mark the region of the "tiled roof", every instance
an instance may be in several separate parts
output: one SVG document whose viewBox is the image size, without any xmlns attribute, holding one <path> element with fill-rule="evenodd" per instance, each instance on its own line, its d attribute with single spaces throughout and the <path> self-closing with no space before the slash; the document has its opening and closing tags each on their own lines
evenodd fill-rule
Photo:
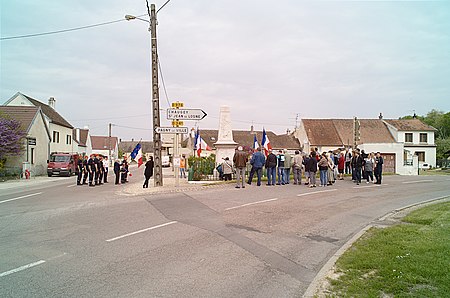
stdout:
<svg viewBox="0 0 450 298">
<path fill-rule="evenodd" d="M 4 114 L 8 116 L 12 119 L 18 120 L 21 124 L 22 129 L 26 131 L 28 134 L 28 132 L 31 127 L 32 123 L 36 116 L 39 111 L 39 107 L 25 106 L 0 106 L 0 114 Z"/>
<path fill-rule="evenodd" d="M 48 105 L 41 102 L 26 95 L 22 94 L 25 97 L 34 105 L 37 107 L 40 107 L 43 112 L 47 117 L 51 119 L 52 123 L 53 123 L 69 128 L 73 128 L 73 126 L 68 122 L 56 111 Z"/>
<path fill-rule="evenodd" d="M 272 148 L 283 149 L 299 149 L 300 145 L 296 138 L 292 135 L 277 135 L 271 131 L 266 131 L 267 136 L 271 144 Z M 262 137 L 262 131 L 255 131 L 252 133 L 251 131 L 233 130 L 232 132 L 234 141 L 239 145 L 244 146 L 253 147 L 254 135 L 256 135 L 258 143 L 261 145 Z M 205 142 L 212 148 L 213 148 L 218 139 L 218 130 L 208 130 L 200 130 L 200 135 Z M 186 146 L 187 140 L 182 142 L 182 146 Z"/>
<path fill-rule="evenodd" d="M 108 145 L 109 147 L 109 137 L 105 136 L 91 136 L 91 142 L 93 151 L 94 150 L 109 150 Z M 111 137 L 111 148 L 109 149 L 114 149 L 118 141 L 118 138 L 116 137 Z"/>
<path fill-rule="evenodd" d="M 80 136 L 78 141 L 76 137 L 76 132 L 77 128 L 74 128 L 73 131 L 73 139 L 77 141 L 80 146 L 87 146 L 87 141 L 89 130 L 87 129 L 79 129 L 80 133 Z"/>
<path fill-rule="evenodd" d="M 326 146 L 334 146 L 351 145 L 353 142 L 353 119 L 302 119 L 304 127 L 311 145 Z M 358 143 L 394 143 L 395 140 L 383 121 L 378 119 L 359 119 L 361 139 Z"/>
<path fill-rule="evenodd" d="M 138 141 L 121 141 L 119 144 L 119 149 L 124 152 L 132 152 L 136 146 L 139 142 Z M 153 142 L 151 141 L 142 141 L 140 142 L 141 144 L 142 152 L 145 153 L 151 153 L 154 151 Z"/>
<path fill-rule="evenodd" d="M 417 119 L 393 119 L 391 120 L 384 120 L 388 123 L 396 128 L 397 130 L 402 131 L 437 131 L 437 129 L 422 122 L 421 120 Z"/>
<path fill-rule="evenodd" d="M 329 146 L 342 145 L 343 143 L 335 127 L 332 119 L 302 119 L 303 124 L 310 144 L 315 145 Z"/>
</svg>

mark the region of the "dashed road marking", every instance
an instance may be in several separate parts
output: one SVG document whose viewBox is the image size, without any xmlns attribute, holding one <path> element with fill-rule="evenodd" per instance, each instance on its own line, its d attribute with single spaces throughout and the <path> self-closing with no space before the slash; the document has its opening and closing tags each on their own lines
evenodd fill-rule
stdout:
<svg viewBox="0 0 450 298">
<path fill-rule="evenodd" d="M 22 271 L 35 266 L 42 264 L 46 262 L 45 260 L 40 260 L 36 262 L 35 262 L 25 265 L 22 266 L 11 270 L 0 273 L 0 277 L 3 277 L 17 272 Z"/>
<path fill-rule="evenodd" d="M 30 194 L 14 198 L 1 201 L 0 200 L 0 204 L 8 202 L 22 199 L 42 194 L 42 192 L 37 193 L 31 194 Z"/>
<path fill-rule="evenodd" d="M 418 180 L 416 181 L 405 181 L 401 183 L 406 184 L 420 183 L 429 182 L 433 182 L 433 180 Z"/>
<path fill-rule="evenodd" d="M 297 195 L 298 197 L 303 196 L 315 194 L 321 193 L 328 192 L 336 191 L 338 189 L 329 189 L 327 190 L 317 191 L 305 193 L 299 194 Z"/>
<path fill-rule="evenodd" d="M 110 242 L 124 238 L 130 236 L 140 233 L 155 229 L 159 228 L 176 223 L 177 223 L 177 221 L 174 221 L 170 222 L 147 228 L 143 229 L 133 232 L 129 233 L 119 236 L 106 240 L 106 242 Z"/>
<path fill-rule="evenodd" d="M 249 203 L 241 205 L 228 208 L 224 209 L 227 210 L 225 211 L 235 209 L 248 206 L 258 204 L 264 203 L 272 201 L 274 201 L 278 200 L 278 198 L 274 198 L 272 199 L 271 199 L 260 201 Z"/>
</svg>

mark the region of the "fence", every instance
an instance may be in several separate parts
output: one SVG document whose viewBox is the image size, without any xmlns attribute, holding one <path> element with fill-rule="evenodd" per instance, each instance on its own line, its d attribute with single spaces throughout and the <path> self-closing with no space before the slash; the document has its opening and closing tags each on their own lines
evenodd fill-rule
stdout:
<svg viewBox="0 0 450 298">
<path fill-rule="evenodd" d="M 443 168 L 446 169 L 450 168 L 450 160 L 448 159 L 440 159 L 442 160 L 437 160 L 437 167 Z"/>
</svg>

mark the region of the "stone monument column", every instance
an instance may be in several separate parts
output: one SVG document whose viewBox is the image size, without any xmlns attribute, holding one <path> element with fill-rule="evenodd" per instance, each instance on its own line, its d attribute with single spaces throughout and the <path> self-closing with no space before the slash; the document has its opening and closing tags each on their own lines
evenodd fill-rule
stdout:
<svg viewBox="0 0 450 298">
<path fill-rule="evenodd" d="M 221 106 L 220 109 L 219 123 L 218 140 L 214 145 L 216 149 L 216 164 L 223 163 L 223 158 L 228 157 L 232 162 L 235 151 L 236 146 L 238 145 L 233 139 L 231 123 L 230 108 L 227 106 Z"/>
</svg>

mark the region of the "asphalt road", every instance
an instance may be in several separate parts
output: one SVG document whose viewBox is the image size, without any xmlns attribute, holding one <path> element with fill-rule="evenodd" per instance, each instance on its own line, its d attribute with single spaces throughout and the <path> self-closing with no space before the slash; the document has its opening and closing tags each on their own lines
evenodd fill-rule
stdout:
<svg viewBox="0 0 450 298">
<path fill-rule="evenodd" d="M 154 194 L 124 195 L 124 189 L 133 185 L 115 186 L 110 183 L 96 188 L 73 186 L 73 178 L 57 180 L 53 183 L 26 188 L 1 190 L 0 199 L 0 297 L 301 297 L 318 272 L 336 251 L 364 227 L 397 208 L 450 195 L 450 176 L 386 176 L 381 186 L 370 184 L 355 185 L 350 181 L 339 181 L 333 186 L 313 189 L 295 185 L 268 187 L 248 186 L 244 189 L 235 189 L 233 184 L 194 191 Z"/>
</svg>

